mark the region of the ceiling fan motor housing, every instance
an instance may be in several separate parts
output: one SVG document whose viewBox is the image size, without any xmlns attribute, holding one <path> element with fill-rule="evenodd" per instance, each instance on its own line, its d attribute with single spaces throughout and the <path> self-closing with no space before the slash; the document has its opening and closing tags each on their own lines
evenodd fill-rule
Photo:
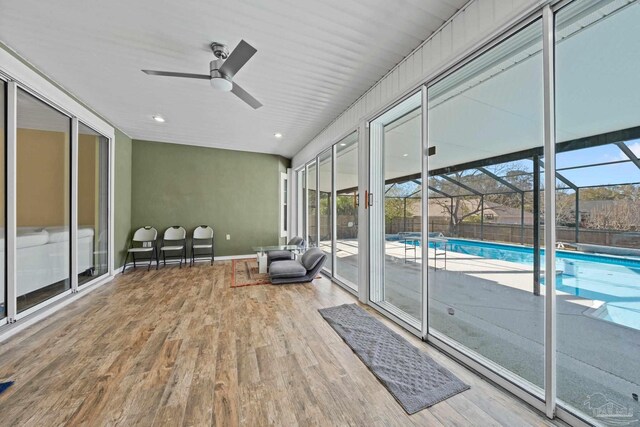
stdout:
<svg viewBox="0 0 640 427">
<path fill-rule="evenodd" d="M 228 58 L 229 54 L 229 51 L 227 46 L 223 44 L 215 42 L 213 42 L 210 46 L 213 53 L 216 58 L 224 60 Z"/>
<path fill-rule="evenodd" d="M 222 60 L 214 60 L 210 62 L 210 75 L 212 79 L 215 78 L 223 78 L 227 80 L 231 81 L 231 76 L 227 76 L 227 75 L 220 72 L 219 70 L 222 65 L 223 65 L 224 61 Z"/>
<path fill-rule="evenodd" d="M 219 90 L 225 91 L 230 91 L 232 88 L 232 81 L 230 77 L 220 72 L 219 69 L 225 61 L 221 60 L 221 59 L 210 61 L 210 68 L 211 86 Z"/>
</svg>

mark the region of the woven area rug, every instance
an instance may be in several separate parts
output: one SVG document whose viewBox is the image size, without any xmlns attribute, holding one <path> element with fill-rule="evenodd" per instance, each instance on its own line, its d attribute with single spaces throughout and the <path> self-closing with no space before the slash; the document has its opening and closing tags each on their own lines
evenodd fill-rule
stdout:
<svg viewBox="0 0 640 427">
<path fill-rule="evenodd" d="M 388 390 L 405 410 L 410 415 L 444 400 L 470 388 L 449 371 L 412 345 L 354 303 L 344 305 L 317 310 Z"/>
<path fill-rule="evenodd" d="M 268 274 L 260 274 L 257 261 L 255 258 L 248 258 L 246 259 L 234 259 L 232 262 L 232 281 L 231 288 L 260 285 L 266 285 L 271 283 Z"/>
</svg>

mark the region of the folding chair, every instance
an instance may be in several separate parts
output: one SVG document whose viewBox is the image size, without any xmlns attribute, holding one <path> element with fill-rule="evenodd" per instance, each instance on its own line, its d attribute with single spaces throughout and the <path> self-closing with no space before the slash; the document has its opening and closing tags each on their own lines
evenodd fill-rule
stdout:
<svg viewBox="0 0 640 427">
<path fill-rule="evenodd" d="M 129 255 L 132 254 L 134 268 L 136 268 L 136 254 L 148 254 L 149 258 L 148 271 L 149 271 L 152 261 L 155 255 L 157 265 L 156 266 L 157 270 L 159 262 L 156 241 L 157 243 L 157 231 L 154 227 L 146 226 L 136 230 L 130 243 L 122 272 L 124 274 L 127 266 Z"/>
</svg>

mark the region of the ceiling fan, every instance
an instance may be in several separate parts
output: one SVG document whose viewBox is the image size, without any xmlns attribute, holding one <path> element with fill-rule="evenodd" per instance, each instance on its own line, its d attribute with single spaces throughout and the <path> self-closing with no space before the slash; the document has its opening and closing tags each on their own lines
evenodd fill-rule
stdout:
<svg viewBox="0 0 640 427">
<path fill-rule="evenodd" d="M 261 108 L 262 104 L 255 98 L 232 80 L 237 73 L 249 60 L 257 51 L 255 48 L 243 40 L 242 40 L 230 54 L 227 46 L 223 44 L 214 42 L 210 46 L 216 59 L 210 62 L 210 74 L 199 74 L 149 70 L 141 70 L 146 74 L 150 75 L 176 77 L 200 79 L 210 80 L 211 86 L 216 89 L 227 92 L 231 92 L 255 109 Z"/>
</svg>

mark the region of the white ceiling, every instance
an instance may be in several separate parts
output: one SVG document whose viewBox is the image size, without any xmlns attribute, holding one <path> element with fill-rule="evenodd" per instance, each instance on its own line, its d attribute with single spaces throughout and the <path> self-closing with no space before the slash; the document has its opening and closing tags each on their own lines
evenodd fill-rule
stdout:
<svg viewBox="0 0 640 427">
<path fill-rule="evenodd" d="M 182 1 L 69 0 L 62 2 L 0 0 L 0 40 L 133 138 L 279 154 L 290 158 L 332 120 L 465 4 L 467 0 L 404 0 L 392 2 L 384 0 L 325 0 L 321 2 L 308 0 Z M 226 42 L 232 50 L 243 38 L 259 51 L 234 79 L 265 105 L 255 111 L 231 94 L 214 91 L 207 81 L 148 76 L 139 69 L 153 69 L 208 74 L 208 63 L 213 57 L 208 47 L 212 41 Z M 150 118 L 154 114 L 161 114 L 168 122 L 159 125 Z M 272 136 L 280 131 L 285 137 L 278 141 Z"/>
<path fill-rule="evenodd" d="M 538 21 L 522 32 L 460 69 L 429 89 L 429 143 L 438 150 L 429 159 L 429 168 L 433 170 L 543 146 L 543 94 L 541 25 Z M 565 37 L 558 41 L 556 53 L 556 137 L 559 142 L 640 126 L 640 25 L 640 2 L 635 2 L 616 13 L 585 17 L 592 26 L 586 27 L 584 20 L 561 32 Z M 384 143 L 385 180 L 421 172 L 421 125 L 419 111 L 406 114 L 420 105 L 420 93 L 374 120 L 385 124 Z M 343 176 L 338 189 L 347 188 L 357 185 L 357 163 L 351 159 L 340 164 L 339 173 Z M 326 191 L 331 188 L 329 179 L 321 176 L 320 189 Z M 592 162 L 613 160 L 608 158 L 594 158 Z M 503 58 L 500 62 L 492 63 L 494 58 Z"/>
</svg>

